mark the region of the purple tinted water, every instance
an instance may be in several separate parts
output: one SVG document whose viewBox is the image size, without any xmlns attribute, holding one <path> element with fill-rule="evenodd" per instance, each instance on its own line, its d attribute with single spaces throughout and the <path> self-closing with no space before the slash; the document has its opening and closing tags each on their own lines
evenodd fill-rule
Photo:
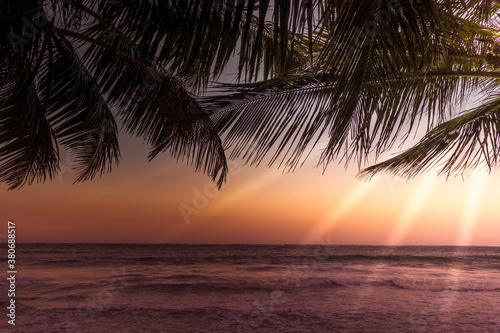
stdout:
<svg viewBox="0 0 500 333">
<path fill-rule="evenodd" d="M 17 249 L 18 267 L 16 296 L 17 316 L 15 329 L 8 327 L 6 318 L 0 327 L 15 332 L 447 332 L 500 332 L 500 249 L 475 247 L 381 247 L 359 246 L 199 245 L 130 245 L 20 244 Z M 1 294 L 6 294 L 8 288 L 5 280 L 0 283 Z"/>
</svg>

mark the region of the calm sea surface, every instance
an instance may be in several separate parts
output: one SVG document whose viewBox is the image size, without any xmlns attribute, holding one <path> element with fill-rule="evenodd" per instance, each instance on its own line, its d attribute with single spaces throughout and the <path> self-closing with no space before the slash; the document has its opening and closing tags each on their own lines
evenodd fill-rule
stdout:
<svg viewBox="0 0 500 333">
<path fill-rule="evenodd" d="M 0 327 L 1 332 L 175 332 L 500 332 L 500 248 L 478 247 L 377 247 L 367 246 L 185 245 L 19 244 L 17 248 L 16 327 L 7 326 L 6 309 Z M 2 307 L 6 306 L 7 280 L 0 282 Z"/>
</svg>

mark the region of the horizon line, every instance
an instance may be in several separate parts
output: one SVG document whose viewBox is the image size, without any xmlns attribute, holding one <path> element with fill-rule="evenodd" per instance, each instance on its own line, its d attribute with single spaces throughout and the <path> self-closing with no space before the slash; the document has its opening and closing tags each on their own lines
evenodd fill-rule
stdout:
<svg viewBox="0 0 500 333">
<path fill-rule="evenodd" d="M 109 242 L 16 242 L 16 245 L 57 245 L 55 244 L 64 245 L 181 245 L 204 246 L 234 246 L 238 245 L 261 246 L 355 246 L 378 247 L 500 247 L 500 245 L 427 245 L 410 244 L 398 245 L 374 244 L 323 244 L 313 243 L 309 244 L 287 243 L 131 243 Z M 7 245 L 7 243 L 1 243 Z"/>
</svg>

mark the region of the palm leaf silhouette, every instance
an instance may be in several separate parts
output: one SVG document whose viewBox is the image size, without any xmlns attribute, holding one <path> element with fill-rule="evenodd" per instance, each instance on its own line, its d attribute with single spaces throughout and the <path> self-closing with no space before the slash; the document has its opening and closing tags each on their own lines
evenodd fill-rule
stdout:
<svg viewBox="0 0 500 333">
<path fill-rule="evenodd" d="M 59 167 L 59 148 L 67 150 L 75 157 L 76 181 L 84 181 L 110 170 L 119 161 L 118 124 L 130 134 L 140 136 L 151 145 L 150 159 L 165 151 L 211 176 L 220 188 L 228 171 L 224 149 L 231 149 L 231 157 L 242 157 L 251 164 L 259 164 L 269 155 L 269 164 L 278 163 L 289 171 L 299 166 L 317 143 L 326 138 L 319 164 L 325 165 L 341 157 L 347 162 L 356 159 L 361 167 L 372 153 L 378 156 L 415 131 L 422 122 L 426 124 L 429 133 L 415 147 L 393 158 L 365 170 L 362 177 L 385 170 L 410 177 L 446 156 L 445 172 L 464 170 L 484 162 L 491 167 L 496 165 L 497 151 L 496 102 L 500 63 L 495 16 L 498 5 L 492 1 L 369 0 L 196 0 L 174 1 L 131 0 L 94 2 L 89 0 L 11 0 L 0 3 L 0 179 L 13 188 L 54 177 Z M 467 95 L 479 91 L 492 95 L 479 108 L 457 115 L 453 108 Z M 211 84 L 229 71 L 234 73 L 235 83 Z"/>
<path fill-rule="evenodd" d="M 316 54 L 310 70 L 286 74 L 273 79 L 250 84 L 229 84 L 219 85 L 220 96 L 206 98 L 206 108 L 212 108 L 212 117 L 216 122 L 228 148 L 232 148 L 232 157 L 241 157 L 251 164 L 260 164 L 271 151 L 268 165 L 278 162 L 288 170 L 294 170 L 323 137 L 328 139 L 318 163 L 324 165 L 341 157 L 347 162 L 356 159 L 360 165 L 372 154 L 377 156 L 390 149 L 400 140 L 405 141 L 423 122 L 433 135 L 452 118 L 456 116 L 455 108 L 468 95 L 481 91 L 496 91 L 499 74 L 496 70 L 498 58 L 490 49 L 496 47 L 496 31 L 488 20 L 497 7 L 480 1 L 460 2 L 414 1 L 334 1 L 323 11 L 327 14 L 318 21 L 314 29 Z M 364 170 L 361 177 L 388 170 L 409 177 L 423 170 L 423 165 L 406 163 L 407 155 L 402 154 L 386 162 Z M 494 141 L 481 147 L 489 151 L 481 155 L 486 162 L 497 150 Z M 453 139 L 468 142 L 472 137 L 472 131 L 457 131 Z M 464 170 L 468 164 L 463 163 L 454 168 L 444 167 L 448 172 Z M 461 145 L 458 153 L 471 157 L 472 152 Z M 406 172 L 396 172 L 396 168 L 388 169 L 393 165 L 406 165 Z M 429 151 L 427 164 L 439 156 Z M 418 145 L 418 151 L 425 155 L 427 150 Z M 496 130 L 491 130 L 490 137 L 496 136 Z M 326 23 L 325 18 L 338 18 Z M 456 159 L 451 159 L 450 164 L 458 163 Z"/>
</svg>

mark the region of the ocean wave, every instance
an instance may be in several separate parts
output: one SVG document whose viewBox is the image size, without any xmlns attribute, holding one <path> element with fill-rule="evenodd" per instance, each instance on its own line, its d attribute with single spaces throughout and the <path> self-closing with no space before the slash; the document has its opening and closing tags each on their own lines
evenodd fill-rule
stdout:
<svg viewBox="0 0 500 333">
<path fill-rule="evenodd" d="M 31 301 L 36 300 L 42 298 L 38 296 L 24 296 L 20 295 L 22 296 L 18 296 L 17 295 L 16 300 L 25 301 Z"/>
<path fill-rule="evenodd" d="M 443 263 L 452 262 L 469 261 L 476 259 L 485 259 L 497 261 L 500 261 L 500 257 L 496 256 L 483 256 L 471 255 L 449 256 L 410 255 L 380 254 L 369 255 L 365 254 L 354 254 L 352 255 L 335 255 L 327 257 L 327 261 L 345 260 L 350 261 L 358 259 L 365 260 L 389 261 L 406 262 L 421 261 Z"/>
<path fill-rule="evenodd" d="M 67 283 L 63 284 L 47 283 L 43 285 L 40 285 L 38 291 L 39 293 L 50 294 L 55 292 L 59 293 L 64 292 L 73 292 L 77 290 L 92 290 L 99 286 L 98 284 L 93 282 L 87 283 Z"/>
<path fill-rule="evenodd" d="M 88 294 L 83 295 L 81 294 L 72 294 L 68 295 L 59 295 L 45 299 L 50 302 L 53 301 L 60 301 L 73 302 L 78 301 L 82 302 L 86 300 L 89 300 L 91 296 Z"/>
<path fill-rule="evenodd" d="M 316 289 L 343 288 L 354 288 L 362 286 L 380 287 L 385 286 L 389 286 L 403 289 L 427 291 L 495 291 L 500 290 L 500 283 L 490 282 L 481 280 L 465 279 L 461 278 L 453 279 L 418 279 L 402 277 L 389 277 L 385 275 L 373 280 L 345 276 L 341 277 L 292 277 L 280 279 L 264 278 L 257 279 L 248 277 L 244 278 L 212 279 L 205 277 L 190 281 L 190 275 L 177 275 L 178 283 L 158 283 L 158 280 L 143 281 L 143 283 L 135 285 L 131 285 L 127 287 L 130 291 L 145 292 L 203 292 L 220 291 L 267 290 L 293 290 Z"/>
<path fill-rule="evenodd" d="M 410 267 L 426 265 L 427 266 L 449 266 L 468 268 L 480 267 L 495 270 L 500 270 L 500 257 L 497 253 L 487 254 L 461 254 L 447 253 L 443 254 L 425 253 L 416 254 L 380 253 L 324 253 L 320 256 L 314 256 L 312 251 L 309 255 L 302 253 L 287 254 L 283 253 L 225 253 L 194 256 L 183 253 L 175 256 L 171 254 L 157 255 L 146 255 L 134 253 L 130 253 L 111 255 L 107 253 L 100 256 L 93 254 L 82 255 L 74 253 L 78 258 L 51 256 L 45 253 L 42 257 L 19 259 L 25 266 L 42 267 L 66 267 L 71 268 L 91 266 L 96 267 L 121 265 L 122 266 L 155 266 L 162 265 L 189 266 L 203 264 L 218 264 L 223 263 L 227 265 L 247 266 L 246 270 L 250 271 L 269 270 L 275 270 L 292 265 L 299 266 L 309 266 L 324 263 L 343 265 L 362 265 L 379 263 Z"/>
<path fill-rule="evenodd" d="M 51 264 L 64 264 L 68 263 L 73 264 L 71 263 L 76 263 L 80 262 L 80 260 L 74 259 L 64 259 L 56 260 L 52 259 L 52 260 L 39 261 L 38 263 L 42 265 Z"/>
<path fill-rule="evenodd" d="M 174 274 L 165 277 L 162 279 L 171 279 L 186 280 L 199 279 L 203 278 L 207 278 L 207 275 L 193 274 Z"/>
<path fill-rule="evenodd" d="M 167 264 L 188 266 L 190 265 L 214 263 L 212 264 L 224 263 L 234 265 L 253 265 L 260 266 L 264 269 L 274 269 L 278 266 L 287 265 L 310 265 L 313 263 L 337 263 L 341 264 L 350 263 L 385 263 L 409 266 L 425 264 L 432 265 L 453 265 L 466 266 L 473 265 L 488 266 L 494 269 L 500 268 L 500 256 L 494 255 L 470 255 L 466 254 L 444 255 L 423 255 L 401 254 L 327 254 L 317 257 L 310 255 L 297 254 L 293 255 L 267 254 L 221 254 L 196 257 L 143 257 L 126 259 L 126 264 L 136 265 L 138 263 L 143 263 L 149 265 Z"/>
<path fill-rule="evenodd" d="M 315 277 L 309 278 L 293 278 L 280 280 L 250 279 L 233 279 L 225 281 L 221 280 L 215 281 L 207 281 L 192 283 L 150 283 L 128 286 L 125 291 L 145 292 L 167 292 L 204 291 L 224 290 L 228 291 L 255 290 L 289 290 L 315 288 L 333 288 L 346 287 L 347 285 L 329 278 Z"/>
<path fill-rule="evenodd" d="M 443 280 L 445 279 L 426 279 L 418 280 L 402 278 L 395 278 L 389 281 L 389 283 L 398 288 L 413 290 L 430 291 L 480 291 L 496 291 L 500 290 L 500 285 L 497 283 L 475 280 L 451 279 Z"/>
</svg>

